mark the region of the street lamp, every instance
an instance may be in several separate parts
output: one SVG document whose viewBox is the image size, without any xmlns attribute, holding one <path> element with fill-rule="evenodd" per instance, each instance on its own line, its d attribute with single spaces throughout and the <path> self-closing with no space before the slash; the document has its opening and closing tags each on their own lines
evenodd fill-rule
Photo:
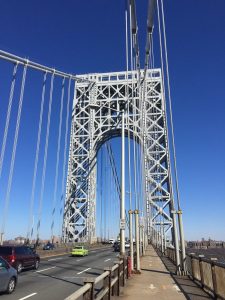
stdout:
<svg viewBox="0 0 225 300">
<path fill-rule="evenodd" d="M 121 108 L 122 108 L 122 112 L 121 116 L 122 120 L 121 129 L 121 193 L 120 212 L 120 255 L 123 256 L 125 255 L 125 130 L 124 111 L 124 103 Z"/>
</svg>

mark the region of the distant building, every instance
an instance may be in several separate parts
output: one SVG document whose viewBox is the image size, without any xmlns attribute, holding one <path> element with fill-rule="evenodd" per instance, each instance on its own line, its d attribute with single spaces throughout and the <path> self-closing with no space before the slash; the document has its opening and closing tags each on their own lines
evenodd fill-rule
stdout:
<svg viewBox="0 0 225 300">
<path fill-rule="evenodd" d="M 223 241 L 219 241 L 213 240 L 209 238 L 208 241 L 203 238 L 202 237 L 201 241 L 191 241 L 187 242 L 187 248 L 201 249 L 216 248 L 225 248 L 225 242 Z"/>
<path fill-rule="evenodd" d="M 18 236 L 20 237 L 16 237 L 14 240 L 15 243 L 18 244 L 23 244 L 21 245 L 25 244 L 26 240 L 26 238 L 24 237 Z"/>
</svg>

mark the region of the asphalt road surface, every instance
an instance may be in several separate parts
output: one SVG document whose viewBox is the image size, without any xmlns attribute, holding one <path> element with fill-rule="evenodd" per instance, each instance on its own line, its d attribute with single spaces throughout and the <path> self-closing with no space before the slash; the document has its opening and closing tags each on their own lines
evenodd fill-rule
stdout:
<svg viewBox="0 0 225 300">
<path fill-rule="evenodd" d="M 42 259 L 38 270 L 24 270 L 18 277 L 18 284 L 15 291 L 10 295 L 4 294 L 0 294 L 0 300 L 23 300 L 27 299 L 36 300 L 60 300 L 64 299 L 78 289 L 83 286 L 83 279 L 87 277 L 96 277 L 103 273 L 105 267 L 112 266 L 117 258 L 118 252 L 113 252 L 113 248 L 108 248 L 106 249 L 91 250 L 88 256 L 82 257 L 72 257 L 67 254 L 67 255 L 56 256 Z"/>
</svg>

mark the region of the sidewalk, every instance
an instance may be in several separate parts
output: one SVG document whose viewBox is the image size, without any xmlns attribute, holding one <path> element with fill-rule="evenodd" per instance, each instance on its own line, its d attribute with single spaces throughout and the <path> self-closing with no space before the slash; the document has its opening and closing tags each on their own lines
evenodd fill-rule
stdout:
<svg viewBox="0 0 225 300">
<path fill-rule="evenodd" d="M 128 280 L 124 289 L 120 297 L 113 297 L 113 299 L 117 299 L 121 298 L 124 300 L 140 300 L 170 300 L 199 299 L 211 299 L 205 292 L 198 287 L 187 277 L 182 277 L 182 279 L 186 281 L 185 285 L 193 288 L 193 284 L 195 289 L 195 293 L 190 293 L 190 295 L 182 292 L 176 282 L 178 282 L 175 277 L 173 278 L 170 273 L 166 268 L 162 261 L 150 244 L 147 248 L 145 256 L 141 258 L 141 275 L 132 275 L 131 279 Z M 200 292 L 196 294 L 196 288 Z"/>
</svg>

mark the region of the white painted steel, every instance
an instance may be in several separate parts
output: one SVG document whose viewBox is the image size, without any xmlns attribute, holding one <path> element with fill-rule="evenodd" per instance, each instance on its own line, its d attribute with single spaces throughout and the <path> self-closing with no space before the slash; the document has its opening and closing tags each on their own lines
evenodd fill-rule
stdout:
<svg viewBox="0 0 225 300">
<path fill-rule="evenodd" d="M 122 119 L 115 110 L 120 111 L 121 102 L 128 101 L 125 123 L 125 133 L 126 137 L 129 131 L 131 137 L 136 139 L 143 149 L 145 163 L 143 170 L 145 181 L 145 192 L 146 218 L 147 232 L 149 236 L 156 230 L 163 226 L 166 234 L 173 226 L 173 222 L 171 210 L 173 202 L 171 194 L 171 181 L 166 116 L 161 69 L 148 69 L 144 81 L 142 81 L 144 71 L 142 69 L 140 84 L 138 82 L 138 75 L 136 71 L 81 75 L 78 77 L 93 83 L 81 82 L 76 83 L 73 107 L 69 161 L 67 181 L 67 189 L 64 216 L 64 241 L 96 241 L 96 161 L 97 151 L 105 141 L 117 136 L 121 136 Z M 95 108 L 91 108 L 94 104 Z"/>
</svg>

